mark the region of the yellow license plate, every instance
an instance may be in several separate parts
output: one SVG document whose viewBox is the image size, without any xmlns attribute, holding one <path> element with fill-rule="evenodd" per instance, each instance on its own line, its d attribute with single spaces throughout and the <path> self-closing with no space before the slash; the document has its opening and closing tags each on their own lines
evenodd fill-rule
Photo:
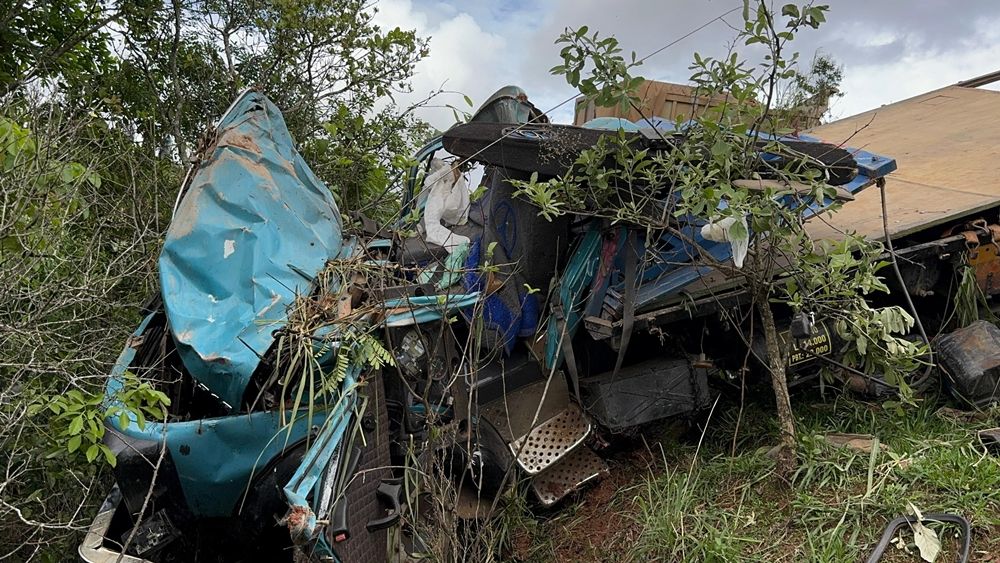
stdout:
<svg viewBox="0 0 1000 563">
<path fill-rule="evenodd" d="M 806 362 L 815 359 L 814 355 L 828 355 L 832 350 L 832 346 L 829 331 L 824 324 L 817 324 L 818 333 L 806 339 L 791 339 L 789 332 L 784 332 L 780 335 L 787 348 L 787 342 L 791 340 L 791 348 L 788 352 L 788 366 L 795 366 Z"/>
</svg>

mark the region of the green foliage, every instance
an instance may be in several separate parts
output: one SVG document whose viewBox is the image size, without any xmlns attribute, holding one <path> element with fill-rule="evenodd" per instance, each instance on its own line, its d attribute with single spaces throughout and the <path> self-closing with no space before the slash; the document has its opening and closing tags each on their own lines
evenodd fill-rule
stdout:
<svg viewBox="0 0 1000 563">
<path fill-rule="evenodd" d="M 337 386 L 344 380 L 351 366 L 365 370 L 379 370 L 386 366 L 393 366 L 395 361 L 391 353 L 386 349 L 378 338 L 367 332 L 358 333 L 354 331 L 348 331 L 338 350 L 337 356 L 332 378 L 328 385 Z"/>
<path fill-rule="evenodd" d="M 797 410 L 799 466 L 788 486 L 776 486 L 771 478 L 775 462 L 764 454 L 776 432 L 769 406 L 753 403 L 715 415 L 696 453 L 694 446 L 671 446 L 644 479 L 626 484 L 619 494 L 634 503 L 630 506 L 617 506 L 613 509 L 635 519 L 628 555 L 598 549 L 594 556 L 608 560 L 639 561 L 647 560 L 804 561 L 840 562 L 862 560 L 877 542 L 887 521 L 904 513 L 909 502 L 929 511 L 957 513 L 968 517 L 980 528 L 993 531 L 1000 523 L 1000 461 L 983 453 L 975 432 L 1000 423 L 997 410 L 980 413 L 974 421 L 958 421 L 946 417 L 933 400 L 899 413 L 843 398 L 832 404 L 810 405 Z M 833 444 L 826 436 L 832 432 L 869 434 L 878 445 L 869 452 Z M 994 533 L 974 538 L 974 548 L 985 553 L 999 549 Z M 555 525 L 539 531 L 541 537 L 560 533 Z M 739 446 L 735 453 L 729 449 L 736 433 Z M 913 535 L 907 530 L 900 535 L 908 541 Z M 951 550 L 939 559 L 948 560 Z"/>
<path fill-rule="evenodd" d="M 348 306 L 356 292 L 365 292 L 366 281 L 386 275 L 384 267 L 366 262 L 360 257 L 330 261 L 316 277 L 316 287 L 320 288 L 314 294 L 298 296 L 288 312 L 288 322 L 277 338 L 275 368 L 261 394 L 272 393 L 281 399 L 278 404 L 265 404 L 267 408 L 278 408 L 289 433 L 298 417 L 304 415 L 310 420 L 318 410 L 328 408 L 347 395 L 341 386 L 350 372 L 356 377 L 364 372 L 394 365 L 395 360 L 376 335 L 379 325 L 371 322 L 374 308 L 364 305 Z"/>
<path fill-rule="evenodd" d="M 40 143 L 33 133 L 10 118 L 0 115 L 0 149 L 3 155 L 3 162 L 0 172 L 31 179 L 17 187 L 24 200 L 35 200 L 21 207 L 20 213 L 10 227 L 0 232 L 0 247 L 8 251 L 15 252 L 30 250 L 43 253 L 50 250 L 50 243 L 47 236 L 47 228 L 59 229 L 67 217 L 80 213 L 86 219 L 89 215 L 89 205 L 82 195 L 81 184 L 85 182 L 93 189 L 100 189 L 102 182 L 100 174 L 78 162 L 67 162 L 48 154 L 47 147 Z"/>
<path fill-rule="evenodd" d="M 166 419 L 166 409 L 170 404 L 169 398 L 162 392 L 155 389 L 147 382 L 140 381 L 134 374 L 126 372 L 121 389 L 112 396 L 108 396 L 100 389 L 85 392 L 78 389 L 72 389 L 63 394 L 38 398 L 28 411 L 30 416 L 47 415 L 50 428 L 59 441 L 59 447 L 50 455 L 75 454 L 84 456 L 87 463 L 94 463 L 100 455 L 113 468 L 116 464 L 116 458 L 110 449 L 102 442 L 105 432 L 105 420 L 114 419 L 120 428 L 127 428 L 131 420 L 135 420 L 141 429 L 145 427 L 147 415 L 158 421 Z"/>
<path fill-rule="evenodd" d="M 0 150 L 0 394 L 0 460 L 10 469 L 0 512 L 0 548 L 14 561 L 44 555 L 57 562 L 76 549 L 75 531 L 88 522 L 107 487 L 105 467 L 112 462 L 100 443 L 104 417 L 161 418 L 151 383 L 129 381 L 117 405 L 98 403 L 115 358 L 140 318 L 138 308 L 157 289 L 156 257 L 187 162 L 203 145 L 202 135 L 244 87 L 257 88 L 275 101 L 312 169 L 331 187 L 345 212 L 362 208 L 378 221 L 395 214 L 400 199 L 389 172 L 394 155 L 408 154 L 427 132 L 408 109 L 394 106 L 391 94 L 407 90 L 414 63 L 427 54 L 426 41 L 403 29 L 381 29 L 375 22 L 375 7 L 360 0 L 137 0 L 102 2 L 12 0 L 0 8 Z M 375 365 L 390 358 L 362 336 L 352 349 L 360 362 Z"/>
<path fill-rule="evenodd" d="M 557 44 L 566 44 L 559 53 L 564 62 L 550 69 L 551 74 L 564 75 L 569 84 L 600 106 L 609 107 L 617 105 L 625 107 L 638 101 L 635 90 L 645 80 L 639 76 L 632 76 L 631 71 L 642 64 L 632 51 L 629 61 L 624 58 L 618 40 L 613 37 L 600 38 L 598 32 L 588 35 L 589 29 L 586 25 L 574 30 L 567 28 L 557 40 Z"/>
<path fill-rule="evenodd" d="M 564 176 L 539 183 L 537 176 L 517 184 L 517 195 L 535 204 L 546 219 L 572 214 L 603 218 L 651 229 L 661 229 L 680 237 L 687 218 L 727 224 L 729 240 L 750 240 L 748 263 L 740 270 L 725 264 L 709 264 L 744 278 L 759 307 L 770 307 L 769 300 L 832 320 L 849 347 L 845 357 L 870 373 L 882 373 L 908 397 L 905 376 L 916 368 L 924 348 L 900 337 L 912 328 L 913 318 L 899 307 L 872 308 L 865 299 L 870 293 L 889 291 L 877 273 L 884 264 L 876 259 L 882 247 L 851 235 L 838 242 L 813 241 L 804 227 L 805 215 L 816 203 L 835 213 L 839 208 L 835 189 L 825 183 L 806 155 L 791 153 L 773 140 L 760 147 L 758 132 L 780 129 L 780 116 L 774 111 L 777 85 L 798 78 L 797 53 L 787 54 L 787 45 L 801 29 L 816 28 L 825 21 L 826 6 L 809 4 L 801 7 L 790 4 L 781 9 L 781 23 L 762 1 L 753 10 L 747 1 L 738 44 L 764 47 L 764 59 L 755 65 L 741 59 L 736 51 L 718 59 L 694 54 L 691 79 L 701 95 L 724 96 L 724 102 L 700 115 L 682 134 L 671 139 L 673 149 L 655 157 L 631 147 L 625 135 L 604 138 L 598 145 L 582 154 Z M 641 61 L 625 61 L 614 38 L 601 39 L 584 28 L 564 32 L 556 42 L 566 44 L 561 53 L 565 63 L 552 69 L 587 97 L 601 103 L 634 103 L 630 89 L 636 83 L 629 73 Z M 766 171 L 773 180 L 748 190 L 745 181 L 760 179 L 760 150 L 787 156 L 788 165 Z M 822 67 L 828 83 L 836 78 L 831 68 Z"/>
<path fill-rule="evenodd" d="M 510 180 L 516 188 L 515 196 L 524 198 L 540 209 L 539 214 L 550 221 L 560 216 L 572 213 L 606 218 L 615 222 L 622 221 L 663 227 L 668 217 L 656 196 L 667 177 L 663 158 L 650 156 L 647 150 L 635 150 L 627 141 L 623 132 L 617 137 L 603 136 L 595 147 L 582 151 L 566 175 L 542 182 L 538 182 L 538 175 L 533 173 L 528 181 Z"/>
<path fill-rule="evenodd" d="M 410 153 L 427 129 L 412 115 L 412 108 L 400 108 L 391 102 L 393 93 L 407 91 L 415 63 L 428 54 L 427 43 L 412 31 L 380 28 L 374 20 L 377 9 L 362 0 L 203 0 L 192 2 L 153 0 L 126 4 L 117 15 L 123 41 L 109 62 L 94 70 L 66 76 L 65 98 L 75 112 L 95 111 L 116 126 L 132 133 L 147 153 L 186 162 L 193 154 L 203 132 L 227 107 L 241 89 L 249 87 L 266 93 L 281 110 L 291 133 L 314 172 L 331 187 L 345 211 L 368 206 L 368 215 L 384 220 L 398 210 L 398 198 L 387 194 L 391 186 L 390 165 L 393 155 Z"/>
<path fill-rule="evenodd" d="M 111 56 L 106 43 L 108 37 L 103 28 L 116 17 L 116 12 L 105 9 L 103 4 L 78 0 L 52 0 L 40 2 L 31 2 L 27 0 L 9 0 L 0 13 L 0 95 L 7 94 L 26 82 L 35 78 L 46 80 L 97 72 L 110 62 Z"/>
<path fill-rule="evenodd" d="M 954 308 L 955 328 L 965 327 L 978 320 L 983 319 L 996 323 L 998 320 L 995 314 L 991 311 L 989 302 L 977 279 L 975 268 L 967 263 L 967 257 L 963 257 L 963 263 L 955 269 L 956 287 L 952 304 Z"/>
</svg>

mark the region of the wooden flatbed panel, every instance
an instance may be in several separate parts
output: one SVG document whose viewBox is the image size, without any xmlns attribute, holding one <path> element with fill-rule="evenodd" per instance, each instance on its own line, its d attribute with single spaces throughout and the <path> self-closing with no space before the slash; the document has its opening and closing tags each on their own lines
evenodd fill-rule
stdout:
<svg viewBox="0 0 1000 563">
<path fill-rule="evenodd" d="M 808 133 L 828 142 L 866 150 L 896 158 L 898 170 L 888 176 L 886 188 L 890 235 L 897 238 L 1000 204 L 1000 92 L 955 86 L 951 86 L 815 128 Z M 837 214 L 818 217 L 810 221 L 809 229 L 815 238 L 838 238 L 840 232 L 853 231 L 872 239 L 884 239 L 878 188 L 871 187 L 858 195 L 855 201 L 847 202 Z"/>
</svg>

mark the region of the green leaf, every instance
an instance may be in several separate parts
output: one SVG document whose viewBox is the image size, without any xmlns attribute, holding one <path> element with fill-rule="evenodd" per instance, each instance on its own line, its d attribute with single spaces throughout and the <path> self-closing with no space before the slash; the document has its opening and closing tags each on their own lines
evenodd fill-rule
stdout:
<svg viewBox="0 0 1000 563">
<path fill-rule="evenodd" d="M 79 449 L 82 441 L 82 436 L 77 435 L 72 437 L 71 437 L 67 444 L 68 453 L 72 453 Z"/>
<path fill-rule="evenodd" d="M 103 444 L 99 445 L 101 451 L 104 455 L 106 462 L 112 467 L 116 467 L 117 463 L 116 457 L 109 447 Z"/>
<path fill-rule="evenodd" d="M 794 4 L 787 4 L 782 7 L 781 15 L 790 17 L 795 18 L 799 17 L 799 8 Z"/>
<path fill-rule="evenodd" d="M 60 172 L 60 180 L 65 184 L 72 184 L 86 173 L 86 168 L 81 164 L 73 162 L 63 166 Z"/>
<path fill-rule="evenodd" d="M 68 429 L 68 434 L 73 435 L 79 435 L 83 428 L 84 422 L 82 415 L 81 415 L 74 418 L 70 423 Z"/>
<path fill-rule="evenodd" d="M 732 146 L 728 143 L 721 139 L 712 144 L 711 151 L 712 155 L 718 158 L 724 158 L 729 156 L 732 152 Z"/>
<path fill-rule="evenodd" d="M 728 237 L 730 241 L 739 241 L 746 240 L 749 236 L 746 226 L 742 220 L 737 220 L 729 227 Z"/>
<path fill-rule="evenodd" d="M 86 458 L 88 463 L 93 462 L 100 453 L 100 449 L 98 444 L 91 444 L 86 451 Z"/>
</svg>

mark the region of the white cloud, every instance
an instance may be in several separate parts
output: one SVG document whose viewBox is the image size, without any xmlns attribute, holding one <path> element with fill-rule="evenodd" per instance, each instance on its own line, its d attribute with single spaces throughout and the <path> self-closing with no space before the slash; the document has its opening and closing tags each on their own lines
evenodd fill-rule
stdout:
<svg viewBox="0 0 1000 563">
<path fill-rule="evenodd" d="M 462 95 L 468 95 L 476 106 L 505 83 L 511 73 L 510 64 L 511 56 L 507 38 L 499 34 L 484 30 L 470 14 L 440 5 L 417 10 L 410 0 L 384 0 L 378 4 L 377 23 L 386 28 L 416 29 L 419 35 L 429 39 L 430 55 L 417 64 L 412 82 L 414 92 L 396 97 L 402 105 L 415 102 L 440 89 L 452 92 L 437 97 L 418 114 L 438 128 L 445 128 L 454 122 L 453 111 L 445 106 L 451 105 L 463 110 L 470 110 Z"/>
<path fill-rule="evenodd" d="M 561 78 L 550 76 L 548 70 L 559 62 L 558 47 L 552 43 L 565 27 L 587 25 L 605 35 L 616 35 L 625 50 L 645 55 L 742 3 L 738 0 L 621 0 L 611 3 L 594 0 L 554 0 L 540 4 L 521 1 L 381 0 L 379 23 L 417 30 L 420 35 L 431 38 L 429 58 L 419 64 L 413 81 L 415 93 L 406 100 L 416 99 L 441 86 L 470 95 L 477 105 L 496 89 L 509 83 L 523 86 L 535 104 L 546 111 L 574 94 Z M 836 101 L 834 115 L 847 116 L 1000 68 L 1000 3 L 993 0 L 968 0 L 958 5 L 948 0 L 832 0 L 827 23 L 817 31 L 802 32 L 795 46 L 807 61 L 818 48 L 844 65 L 843 97 Z M 734 37 L 739 11 L 658 54 L 640 68 L 640 74 L 652 79 L 685 82 L 690 74 L 687 68 L 693 52 L 711 55 L 723 54 Z M 454 121 L 449 109 L 429 108 L 420 114 L 441 129 Z M 555 122 L 572 120 L 572 103 L 550 113 Z M 460 95 L 451 95 L 438 102 L 464 106 Z"/>
</svg>

